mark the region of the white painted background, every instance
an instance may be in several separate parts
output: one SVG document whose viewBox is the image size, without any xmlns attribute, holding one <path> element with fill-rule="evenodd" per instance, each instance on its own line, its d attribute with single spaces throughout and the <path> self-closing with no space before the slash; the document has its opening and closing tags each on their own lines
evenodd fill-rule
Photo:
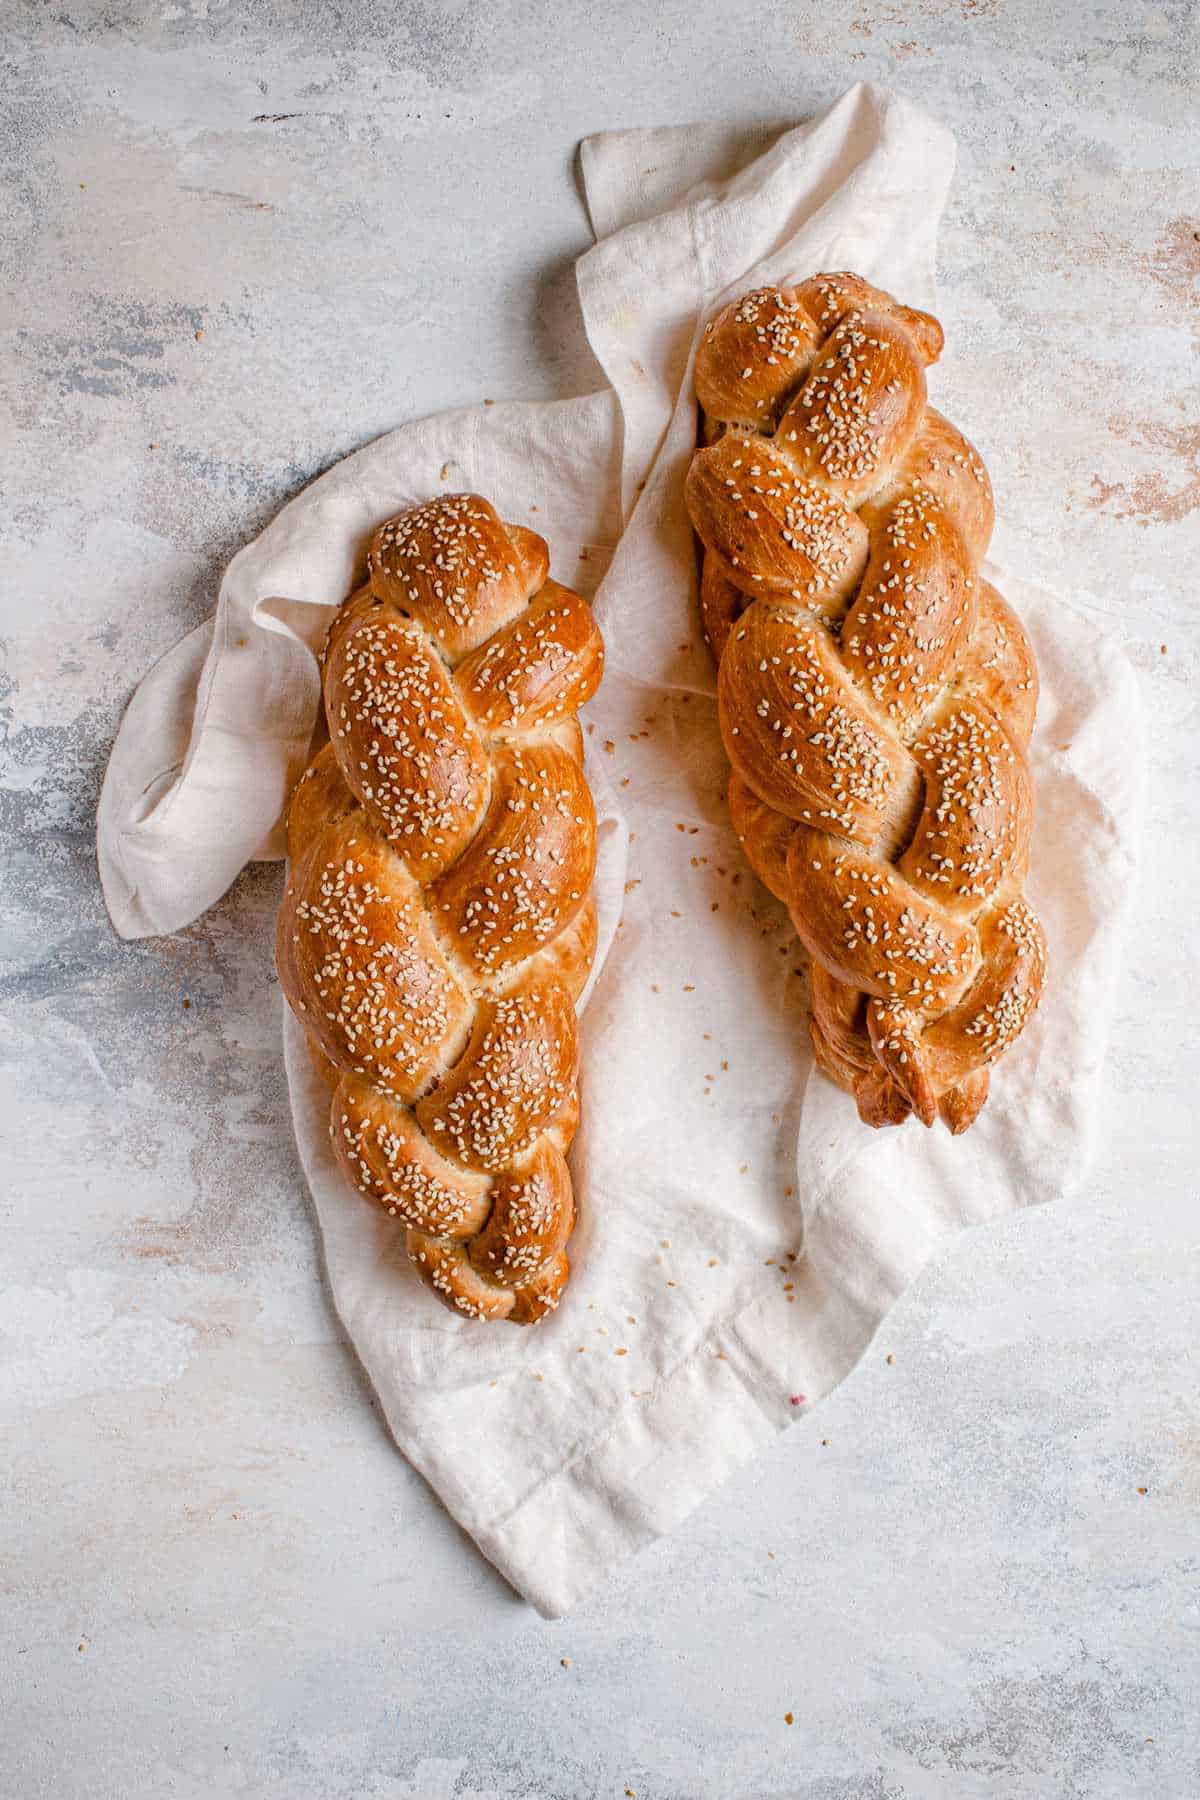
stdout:
<svg viewBox="0 0 1200 1800">
<path fill-rule="evenodd" d="M 3 0 L 3 640 L 7 655 L 0 898 L 0 1424 L 3 1428 L 0 1791 L 7 1797 L 563 1800 L 637 1792 L 641 1800 L 893 1800 L 1200 1795 L 1198 1038 L 1193 1013 L 1200 448 L 1195 359 L 1200 329 L 1196 6 L 1115 0 L 799 0 L 456 4 L 440 0 L 25 7 Z M 578 138 L 602 127 L 721 116 L 761 132 L 812 113 L 858 77 L 898 85 L 958 133 L 961 163 L 942 240 L 943 404 L 983 448 L 998 492 L 998 555 L 1116 626 L 1141 673 L 1156 759 L 1146 869 L 1110 1065 L 1107 1139 L 1083 1200 L 964 1240 L 903 1304 L 859 1373 L 767 1457 L 565 1623 L 543 1624 L 495 1577 L 396 1454 L 331 1314 L 288 1124 L 269 943 L 279 873 L 253 870 L 209 917 L 175 940 L 121 946 L 109 932 L 95 885 L 91 815 L 120 708 L 149 662 L 210 610 L 222 562 L 307 478 L 374 434 L 418 413 L 481 397 L 568 396 L 597 382 L 576 310 L 571 264 L 589 239 L 572 167 Z"/>
</svg>

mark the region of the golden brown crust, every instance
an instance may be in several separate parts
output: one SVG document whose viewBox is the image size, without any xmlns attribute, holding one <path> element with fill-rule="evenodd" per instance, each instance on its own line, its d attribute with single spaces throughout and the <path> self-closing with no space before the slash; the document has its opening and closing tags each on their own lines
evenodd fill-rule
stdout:
<svg viewBox="0 0 1200 1800">
<path fill-rule="evenodd" d="M 907 450 L 924 413 L 926 396 L 924 370 L 907 332 L 882 311 L 848 312 L 824 344 L 810 372 L 781 419 L 776 440 L 799 474 L 853 510 L 876 488 L 903 448 Z"/>
<path fill-rule="evenodd" d="M 863 522 L 872 530 L 899 495 L 918 486 L 937 497 L 958 531 L 974 566 L 981 562 L 987 550 L 994 521 L 994 506 L 990 480 L 982 460 L 964 435 L 932 406 L 928 406 L 907 455 L 896 466 L 890 481 L 886 481 L 858 509 Z"/>
<path fill-rule="evenodd" d="M 787 904 L 791 888 L 787 868 L 788 851 L 797 829 L 796 822 L 765 804 L 736 772 L 729 778 L 728 803 L 734 829 L 755 873 L 776 898 Z"/>
<path fill-rule="evenodd" d="M 364 1194 L 378 1202 L 389 1215 L 428 1232 L 456 1239 L 472 1237 L 482 1229 L 489 1214 L 491 1182 L 485 1172 L 470 1171 L 438 1154 L 409 1107 L 392 1099 L 361 1076 L 346 1074 L 341 1078 L 331 1117 L 331 1141 L 345 1172 Z"/>
<path fill-rule="evenodd" d="M 556 978 L 564 985 L 573 1001 L 578 1002 L 589 977 L 597 945 L 597 909 L 591 893 L 569 926 L 547 945 L 531 961 L 528 972 L 530 977 Z"/>
<path fill-rule="evenodd" d="M 954 686 L 963 693 L 977 696 L 1003 722 L 1011 739 L 1025 750 L 1032 734 L 1038 699 L 1038 677 L 1032 647 L 1021 621 L 990 583 L 982 582 L 976 621 L 954 676 Z"/>
<path fill-rule="evenodd" d="M 1036 708 L 1037 676 L 1027 634 L 1000 596 L 978 574 L 995 516 L 986 468 L 960 431 L 927 404 L 925 370 L 943 347 L 940 324 L 846 272 L 749 294 L 723 308 L 706 328 L 696 361 L 696 389 L 705 416 L 684 491 L 704 553 L 700 610 L 718 665 L 719 721 L 733 771 L 729 799 L 734 827 L 759 878 L 787 905 L 813 965 L 813 1036 L 818 1066 L 855 1095 L 862 1118 L 874 1126 L 941 1117 L 954 1133 L 968 1128 L 987 1097 L 989 1067 L 1013 1042 L 1040 999 L 1046 959 L 1040 926 L 1022 897 L 1034 808 L 1026 750 Z"/>
<path fill-rule="evenodd" d="M 324 689 L 331 738 L 346 782 L 367 814 L 372 834 L 393 844 L 418 882 L 426 881 L 471 842 L 488 801 L 489 763 L 481 737 L 468 731 L 466 713 L 441 656 L 420 627 L 380 607 L 363 615 L 354 631 L 342 633 L 326 659 Z"/>
<path fill-rule="evenodd" d="M 496 1182 L 490 1219 L 471 1244 L 468 1253 L 475 1266 L 502 1287 L 523 1288 L 561 1254 L 574 1224 L 573 1192 L 566 1161 L 553 1143 L 545 1139 L 520 1174 L 512 1174 Z"/>
<path fill-rule="evenodd" d="M 702 524 L 707 553 L 716 558 L 731 582 L 756 595 L 778 594 L 822 599 L 852 593 L 857 586 L 867 556 L 867 534 L 857 517 L 810 479 L 798 477 L 771 443 L 730 431 L 713 446 L 696 452 L 687 475 L 687 501 L 693 521 Z"/>
<path fill-rule="evenodd" d="M 706 325 L 696 362 L 695 379 L 697 395 L 707 421 L 742 425 L 755 431 L 773 427 L 788 399 L 811 368 L 821 346 L 849 313 L 872 313 L 899 324 L 907 332 L 925 362 L 936 361 L 942 346 L 941 326 L 929 315 L 904 307 L 854 274 L 818 276 L 794 288 L 765 287 L 751 291 L 728 304 Z"/>
<path fill-rule="evenodd" d="M 822 335 L 808 309 L 792 290 L 766 288 L 752 291 L 727 305 L 706 325 L 695 368 L 696 391 L 706 418 L 757 428 L 774 423 L 788 395 L 811 364 Z"/>
<path fill-rule="evenodd" d="M 958 999 L 978 970 L 979 950 L 975 928 L 931 905 L 885 861 L 845 839 L 802 827 L 795 832 L 788 852 L 788 903 L 796 929 L 807 949 L 835 978 L 870 995 L 901 998 L 924 1011 L 942 1008 Z"/>
<path fill-rule="evenodd" d="M 420 1093 L 458 1047 L 473 1015 L 471 997 L 450 966 L 424 903 L 422 892 L 401 858 L 370 832 L 363 812 L 356 810 L 336 819 L 318 835 L 289 877 L 281 916 L 291 947 L 279 970 L 289 1002 L 336 1066 L 367 1076 L 385 1092 L 408 1101 Z"/>
<path fill-rule="evenodd" d="M 373 539 L 368 583 L 340 608 L 326 637 L 324 691 L 331 737 L 298 784 L 289 814 L 290 871 L 276 937 L 279 978 L 333 1092 L 330 1128 L 337 1159 L 356 1187 L 405 1227 L 410 1258 L 440 1299 L 470 1317 L 532 1322 L 556 1305 L 569 1271 L 565 1249 L 575 1214 L 564 1154 L 577 1120 L 575 1007 L 595 951 L 595 821 L 576 710 L 598 685 L 604 650 L 590 610 L 581 598 L 547 579 L 548 551 L 538 535 L 505 523 L 479 496 L 455 494 L 387 520 Z"/>
<path fill-rule="evenodd" d="M 703 630 L 715 662 L 719 665 L 724 648 L 734 624 L 746 607 L 747 598 L 728 577 L 716 556 L 705 555 L 702 565 L 700 585 L 700 601 Z"/>
<path fill-rule="evenodd" d="M 999 717 L 979 699 L 943 694 L 927 713 L 912 746 L 924 780 L 924 804 L 914 836 L 896 865 L 910 884 L 932 902 L 959 918 L 974 917 L 995 894 L 1023 878 L 1032 823 L 1032 781 L 1023 751 L 1010 739 Z"/>
<path fill-rule="evenodd" d="M 419 622 L 446 658 L 455 663 L 524 611 L 530 596 L 542 587 L 549 570 L 548 548 L 540 536 L 523 528 L 506 526 L 489 502 L 474 494 L 444 496 L 387 519 L 376 531 L 369 555 L 370 586 L 375 596 L 391 605 L 399 616 Z"/>
<path fill-rule="evenodd" d="M 582 597 L 548 580 L 525 611 L 471 654 L 456 670 L 456 684 L 464 706 L 479 730 L 494 736 L 519 735 L 573 716 L 590 699 L 599 682 L 603 661 L 603 644 L 590 607 Z"/>
<path fill-rule="evenodd" d="M 879 312 L 900 324 L 908 333 L 922 362 L 928 364 L 938 361 L 944 342 L 940 321 L 928 313 L 901 305 L 889 294 L 875 287 L 850 271 L 814 275 L 793 290 L 819 325 L 822 336 L 826 335 L 850 313 Z"/>
<path fill-rule="evenodd" d="M 295 866 L 318 833 L 325 825 L 355 807 L 355 797 L 347 786 L 331 744 L 326 744 L 305 770 L 292 796 L 287 815 L 287 848 L 289 861 Z"/>
<path fill-rule="evenodd" d="M 911 761 L 902 743 L 864 703 L 860 693 L 845 678 L 834 641 L 817 619 L 774 600 L 755 602 L 734 628 L 718 673 L 718 703 L 722 734 L 737 774 L 765 804 L 795 820 L 842 830 L 865 843 L 873 840 L 911 775 Z M 756 698 L 752 708 L 744 703 L 750 689 Z"/>
<path fill-rule="evenodd" d="M 563 983 L 551 980 L 480 1002 L 473 1034 L 461 1059 L 434 1088 L 417 1102 L 415 1113 L 429 1141 L 444 1157 L 473 1169 L 500 1174 L 530 1155 L 576 1082 L 577 1050 L 574 1007 Z"/>
<path fill-rule="evenodd" d="M 907 733 L 926 715 L 954 666 L 975 618 L 975 588 L 972 565 L 952 518 L 932 490 L 915 484 L 894 500 L 872 534 L 870 557 L 861 588 L 843 622 L 839 642 L 841 660 L 850 682 L 898 731 Z"/>
<path fill-rule="evenodd" d="M 430 905 L 441 929 L 476 983 L 494 980 L 556 939 L 569 927 L 584 903 L 595 862 L 595 819 L 592 798 L 579 762 L 553 743 L 536 743 L 520 748 L 499 745 L 492 754 L 491 803 L 471 842 L 452 867 L 430 885 Z"/>
</svg>

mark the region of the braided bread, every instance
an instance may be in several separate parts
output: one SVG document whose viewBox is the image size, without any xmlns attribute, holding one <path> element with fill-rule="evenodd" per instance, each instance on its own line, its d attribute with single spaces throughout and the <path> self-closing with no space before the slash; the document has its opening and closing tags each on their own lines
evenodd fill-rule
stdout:
<svg viewBox="0 0 1200 1800">
<path fill-rule="evenodd" d="M 480 496 L 452 494 L 386 520 L 373 537 L 366 584 L 335 613 L 323 651 L 325 711 L 331 737 L 300 779 L 288 812 L 290 872 L 278 925 L 277 960 L 283 988 L 333 1089 L 330 1130 L 335 1152 L 352 1183 L 406 1227 L 408 1253 L 422 1277 L 446 1304 L 473 1318 L 533 1322 L 557 1304 L 569 1272 L 565 1246 L 575 1219 L 565 1153 L 577 1122 L 575 1005 L 595 953 L 595 818 L 576 712 L 599 685 L 603 644 L 587 602 L 548 578 L 548 546 L 534 532 L 504 523 Z"/>
<path fill-rule="evenodd" d="M 1046 968 L 1042 929 L 1023 896 L 1034 800 L 1026 754 L 1038 697 L 1035 663 L 1024 629 L 996 590 L 978 576 L 994 520 L 990 483 L 980 458 L 956 428 L 927 404 L 925 369 L 942 351 L 941 325 L 848 273 L 747 293 L 707 324 L 694 369 L 704 435 L 686 477 L 688 511 L 704 549 L 700 600 L 705 631 L 717 662 L 720 730 L 733 769 L 728 798 L 735 830 L 756 873 L 786 905 L 812 963 L 812 1035 L 819 1067 L 855 1095 L 862 1120 L 876 1126 L 941 1117 L 954 1133 L 970 1126 L 987 1097 L 990 1065 L 1009 1048 L 1038 1004 Z"/>
</svg>

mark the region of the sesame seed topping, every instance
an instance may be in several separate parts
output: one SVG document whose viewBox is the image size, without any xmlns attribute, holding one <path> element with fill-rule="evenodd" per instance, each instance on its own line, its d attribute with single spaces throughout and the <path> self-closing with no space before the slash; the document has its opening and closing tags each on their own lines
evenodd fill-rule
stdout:
<svg viewBox="0 0 1200 1800">
<path fill-rule="evenodd" d="M 992 512 L 984 465 L 960 432 L 923 406 L 923 365 L 940 346 L 937 324 L 846 274 L 813 278 L 791 298 L 793 342 L 778 346 L 757 333 L 785 304 L 778 290 L 760 288 L 723 312 L 705 338 L 702 402 L 730 405 L 709 420 L 713 479 L 688 480 L 695 525 L 733 591 L 721 636 L 721 724 L 733 766 L 758 809 L 738 820 L 738 836 L 788 906 L 813 957 L 853 995 L 867 993 L 893 1010 L 875 1041 L 901 1091 L 899 1118 L 909 1097 L 928 1123 L 934 1103 L 1009 1045 L 1038 999 L 1044 955 L 1038 922 L 1013 889 L 1025 867 L 1030 825 L 1030 780 L 1022 749 L 1032 724 L 1036 674 L 1024 634 L 1009 630 L 977 571 Z M 877 1054 L 857 1026 L 852 1058 L 837 1047 L 817 1030 L 844 1085 L 855 1087 Z M 854 536 L 870 542 L 861 581 Z M 788 841 L 814 852 L 780 862 Z M 966 1099 L 946 1113 L 961 1130 Z M 754 385 L 745 401 L 736 394 L 734 377 Z"/>
<path fill-rule="evenodd" d="M 437 1294 L 464 1317 L 532 1320 L 555 1308 L 567 1273 L 562 1251 L 574 1212 L 560 1149 L 570 1137 L 576 1057 L 572 984 L 583 980 L 594 934 L 584 908 L 594 864 L 594 813 L 573 740 L 558 733 L 596 684 L 602 652 L 590 611 L 579 597 L 541 581 L 545 565 L 476 496 L 455 494 L 391 519 L 376 534 L 369 563 L 369 585 L 336 617 L 324 660 L 327 715 L 337 766 L 354 799 L 340 797 L 288 882 L 281 974 L 291 1002 L 342 1075 L 329 1127 L 339 1159 L 357 1186 L 407 1233 L 408 1259 Z"/>
</svg>

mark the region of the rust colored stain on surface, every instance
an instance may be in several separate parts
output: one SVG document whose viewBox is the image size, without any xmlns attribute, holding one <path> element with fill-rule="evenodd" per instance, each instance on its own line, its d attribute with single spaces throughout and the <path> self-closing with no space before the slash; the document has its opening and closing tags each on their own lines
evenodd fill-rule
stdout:
<svg viewBox="0 0 1200 1800">
<path fill-rule="evenodd" d="M 1153 421 L 1137 422 L 1113 419 L 1110 426 L 1117 436 L 1128 439 L 1136 436 L 1182 467 L 1183 486 L 1173 487 L 1162 470 L 1157 468 L 1126 482 L 1107 483 L 1097 474 L 1092 476 L 1088 507 L 1109 510 L 1117 517 L 1130 519 L 1142 525 L 1177 523 L 1200 506 L 1200 425 L 1176 425 Z"/>
<path fill-rule="evenodd" d="M 1180 217 L 1169 221 L 1160 237 L 1156 252 L 1145 258 L 1142 265 L 1151 278 L 1196 316 L 1199 325 L 1200 317 L 1196 312 L 1195 284 L 1200 278 L 1200 219 Z"/>
</svg>

